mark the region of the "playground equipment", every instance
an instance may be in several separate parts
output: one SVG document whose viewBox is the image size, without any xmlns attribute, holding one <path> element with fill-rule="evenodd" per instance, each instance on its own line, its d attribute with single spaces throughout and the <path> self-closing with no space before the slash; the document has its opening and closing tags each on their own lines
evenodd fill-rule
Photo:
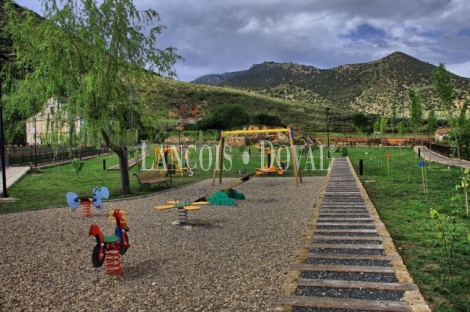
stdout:
<svg viewBox="0 0 470 312">
<path fill-rule="evenodd" d="M 217 205 L 236 206 L 236 199 L 245 199 L 245 195 L 235 190 L 234 188 L 239 185 L 251 179 L 257 175 L 256 173 L 252 173 L 245 176 L 223 188 L 209 195 L 202 196 L 194 201 L 197 203 L 206 201 L 213 205 Z"/>
<path fill-rule="evenodd" d="M 269 173 L 267 174 L 276 173 L 282 175 L 284 170 L 281 163 L 278 159 L 277 156 L 278 152 L 284 149 L 283 147 L 282 147 L 277 150 L 271 151 L 270 147 L 265 148 L 260 146 L 261 145 L 256 145 L 253 147 L 266 150 L 266 165 L 262 168 L 257 168 L 256 171 L 256 175 L 260 175 L 264 173 Z M 273 164 L 277 164 L 278 167 L 277 167 Z"/>
<path fill-rule="evenodd" d="M 302 183 L 302 179 L 299 167 L 297 163 L 297 154 L 293 142 L 293 132 L 291 128 L 280 128 L 278 129 L 271 129 L 249 130 L 221 131 L 220 136 L 219 146 L 218 153 L 218 162 L 215 162 L 219 165 L 214 167 L 213 175 L 212 180 L 212 185 L 214 185 L 217 172 L 219 173 L 219 184 L 223 183 L 222 182 L 222 175 L 224 170 L 222 170 L 223 166 L 223 158 L 225 137 L 226 135 L 237 134 L 262 133 L 282 133 L 286 132 L 288 134 L 290 147 L 291 149 L 292 160 L 294 171 L 295 181 L 296 185 Z"/>
<path fill-rule="evenodd" d="M 73 192 L 69 192 L 66 194 L 66 198 L 68 206 L 73 210 L 74 210 L 80 206 L 82 206 L 82 215 L 86 217 L 90 217 L 91 215 L 92 206 L 98 209 L 103 209 L 103 204 L 102 200 L 103 198 L 107 199 L 109 196 L 109 190 L 104 186 L 100 188 L 98 187 L 93 188 L 92 193 L 94 194 L 91 196 L 80 196 Z"/>
<path fill-rule="evenodd" d="M 176 199 L 171 201 L 167 201 L 167 205 L 155 206 L 155 209 L 160 210 L 168 209 L 173 208 L 177 208 L 178 212 L 178 220 L 176 223 L 181 226 L 187 226 L 189 225 L 188 216 L 188 211 L 197 210 L 201 208 L 198 206 L 193 205 L 193 203 L 188 199 Z M 199 202 L 198 204 L 200 205 L 209 204 L 208 202 Z"/>
<path fill-rule="evenodd" d="M 177 223 L 181 226 L 189 226 L 188 215 L 188 211 L 199 210 L 201 205 L 211 205 L 236 206 L 236 199 L 244 200 L 246 196 L 233 188 L 247 181 L 256 176 L 254 172 L 229 185 L 209 195 L 205 195 L 201 196 L 198 191 L 198 199 L 192 202 L 188 199 L 176 199 L 171 201 L 167 201 L 167 205 L 155 206 L 155 209 L 160 210 L 175 208 L 178 208 L 178 219 Z"/>
<path fill-rule="evenodd" d="M 93 267 L 98 268 L 102 266 L 105 262 L 105 268 L 106 274 L 111 274 L 122 275 L 121 256 L 125 254 L 130 246 L 128 236 L 127 234 L 130 230 L 127 224 L 127 216 L 125 212 L 119 209 L 116 209 L 110 212 L 110 218 L 112 222 L 116 223 L 115 235 L 109 236 L 103 236 L 103 235 L 98 225 L 92 224 L 89 231 L 89 236 L 95 236 L 96 240 L 96 244 L 92 252 L 91 258 Z"/>
<path fill-rule="evenodd" d="M 170 146 L 169 147 L 167 143 L 163 149 L 158 146 L 155 147 L 154 155 L 155 161 L 153 168 L 155 170 L 160 170 L 161 172 L 165 172 L 169 169 L 175 173 L 180 173 L 181 176 L 183 176 L 183 172 L 186 171 L 191 173 L 191 169 L 187 165 L 187 159 L 182 159 L 176 146 Z M 160 162 L 162 165 L 163 169 L 158 169 Z M 179 165 L 183 163 L 183 166 Z"/>
</svg>

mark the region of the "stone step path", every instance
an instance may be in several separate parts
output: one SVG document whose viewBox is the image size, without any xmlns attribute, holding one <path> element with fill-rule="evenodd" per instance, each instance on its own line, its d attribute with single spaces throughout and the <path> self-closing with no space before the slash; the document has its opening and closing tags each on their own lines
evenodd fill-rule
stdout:
<svg viewBox="0 0 470 312">
<path fill-rule="evenodd" d="M 400 256 L 397 252 L 390 236 L 356 175 L 348 158 L 334 158 L 331 168 L 302 239 L 281 290 L 275 311 L 306 312 L 326 311 L 331 312 L 386 311 L 431 311 L 422 296 L 418 288 L 413 282 Z"/>
</svg>

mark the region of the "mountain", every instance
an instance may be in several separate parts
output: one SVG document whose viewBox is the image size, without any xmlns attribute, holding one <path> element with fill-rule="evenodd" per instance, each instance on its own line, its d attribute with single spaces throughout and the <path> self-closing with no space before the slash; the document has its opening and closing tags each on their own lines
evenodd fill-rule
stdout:
<svg viewBox="0 0 470 312">
<path fill-rule="evenodd" d="M 340 66 L 330 69 L 320 69 L 315 67 L 290 63 L 282 63 L 266 62 L 254 65 L 248 70 L 218 75 L 207 75 L 197 79 L 192 83 L 230 87 L 282 99 L 310 103 L 314 103 L 336 108 L 337 110 L 360 111 L 377 114 L 390 114 L 394 105 L 397 109 L 398 115 L 408 115 L 407 107 L 409 103 L 408 90 L 412 87 L 418 89 L 421 96 L 425 111 L 435 108 L 439 102 L 433 83 L 433 71 L 437 67 L 400 52 L 395 52 L 379 60 L 367 63 L 349 64 Z M 455 100 L 460 104 L 469 97 L 470 87 L 470 79 L 452 74 Z"/>
<path fill-rule="evenodd" d="M 211 85 L 215 86 L 223 83 L 230 79 L 231 79 L 239 74 L 243 75 L 244 71 L 240 71 L 236 72 L 231 72 L 220 74 L 210 74 L 202 76 L 191 82 L 197 84 Z"/>
</svg>

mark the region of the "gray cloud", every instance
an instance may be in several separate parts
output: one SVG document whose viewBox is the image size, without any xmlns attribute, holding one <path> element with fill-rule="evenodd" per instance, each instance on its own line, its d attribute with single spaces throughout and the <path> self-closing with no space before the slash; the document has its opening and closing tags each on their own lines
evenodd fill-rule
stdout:
<svg viewBox="0 0 470 312">
<path fill-rule="evenodd" d="M 190 81 L 202 75 L 248 69 L 252 65 L 266 61 L 291 62 L 325 68 L 351 63 L 369 62 L 385 56 L 397 50 L 432 64 L 445 63 L 448 69 L 461 76 L 470 77 L 470 29 L 467 22 L 470 15 L 470 3 L 466 0 L 373 0 L 294 0 L 289 2 L 277 0 L 228 0 L 224 1 L 194 0 L 177 0 L 156 2 L 152 0 L 135 0 L 135 4 L 141 9 L 152 8 L 160 13 L 161 23 L 167 27 L 160 39 L 161 47 L 174 46 L 186 61 L 176 65 L 179 78 L 184 81 Z M 19 4 L 41 13 L 38 0 L 17 0 Z"/>
</svg>

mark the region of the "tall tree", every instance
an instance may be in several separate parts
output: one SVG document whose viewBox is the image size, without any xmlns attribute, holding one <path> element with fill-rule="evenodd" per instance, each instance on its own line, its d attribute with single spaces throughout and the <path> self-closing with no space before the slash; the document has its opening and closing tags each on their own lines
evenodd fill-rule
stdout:
<svg viewBox="0 0 470 312">
<path fill-rule="evenodd" d="M 385 133 L 388 122 L 388 118 L 386 116 L 382 116 L 380 122 L 380 126 L 381 140 L 381 144 L 382 144 L 384 133 Z"/>
<path fill-rule="evenodd" d="M 5 14 L 8 19 L 8 31 L 11 35 L 16 54 L 18 67 L 29 70 L 10 98 L 10 105 L 24 106 L 32 112 L 38 109 L 38 104 L 53 98 L 61 104 L 60 109 L 65 110 L 67 116 L 80 116 L 84 122 L 87 132 L 88 141 L 97 144 L 104 141 L 118 156 L 120 168 L 120 189 L 123 194 L 130 193 L 127 143 L 137 104 L 133 107 L 134 99 L 145 95 L 149 89 L 158 89 L 158 75 L 172 77 L 176 76 L 173 66 L 180 57 L 174 48 L 157 49 L 157 38 L 166 27 L 157 24 L 160 20 L 158 13 L 151 9 L 140 11 L 135 7 L 132 0 L 103 0 L 98 2 L 90 0 L 42 0 L 42 9 L 45 20 L 38 20 L 37 15 L 26 11 L 21 15 L 15 11 L 10 0 L 5 4 Z"/>
<path fill-rule="evenodd" d="M 364 132 L 368 132 L 366 128 L 370 127 L 370 120 L 368 115 L 367 115 L 363 112 L 357 112 L 352 115 L 352 121 L 356 129 L 356 131 Z"/>
<path fill-rule="evenodd" d="M 394 135 L 396 126 L 397 124 L 398 117 L 397 116 L 397 106 L 395 105 L 393 105 L 392 110 L 392 115 L 390 119 L 390 123 L 392 128 L 392 135 Z"/>
<path fill-rule="evenodd" d="M 455 145 L 457 148 L 457 154 L 460 160 L 461 160 L 459 145 L 458 135 L 454 119 L 455 106 L 453 102 L 453 87 L 451 75 L 446 69 L 445 65 L 441 62 L 438 67 L 434 71 L 433 82 L 437 92 L 440 100 L 441 108 L 443 110 L 447 113 L 450 126 L 453 134 Z M 463 172 L 463 168 L 461 168 L 462 174 Z"/>
<path fill-rule="evenodd" d="M 428 114 L 428 116 L 427 131 L 429 135 L 434 135 L 435 132 L 438 128 L 438 122 L 435 110 L 433 109 L 431 109 Z"/>
<path fill-rule="evenodd" d="M 409 91 L 409 96 L 411 101 L 410 106 L 411 120 L 411 124 L 415 137 L 415 141 L 416 139 L 416 134 L 418 133 L 419 129 L 419 128 L 422 124 L 423 116 L 423 108 L 421 102 L 421 98 L 417 90 L 416 90 L 412 88 Z"/>
</svg>

